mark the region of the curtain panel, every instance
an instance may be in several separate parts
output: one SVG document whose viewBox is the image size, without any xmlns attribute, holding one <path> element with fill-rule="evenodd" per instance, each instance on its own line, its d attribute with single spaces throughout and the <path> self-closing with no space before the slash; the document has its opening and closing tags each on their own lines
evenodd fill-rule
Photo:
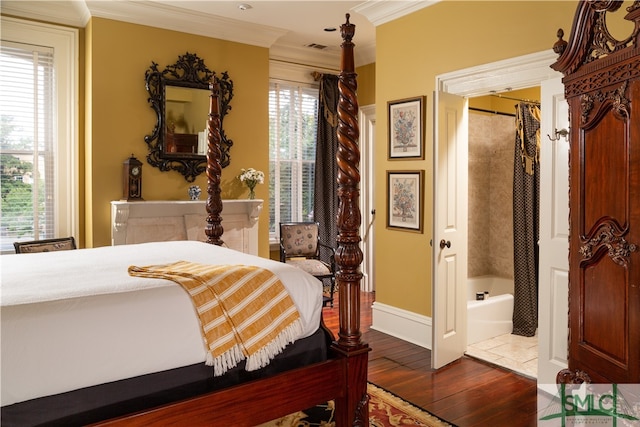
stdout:
<svg viewBox="0 0 640 427">
<path fill-rule="evenodd" d="M 320 241 L 335 248 L 337 235 L 337 227 L 336 218 L 338 210 L 337 183 L 337 169 L 336 158 L 338 145 L 337 134 L 337 127 L 338 123 L 337 108 L 339 95 L 338 88 L 338 75 L 323 74 L 320 81 L 315 170 L 314 197 L 314 220 L 320 224 L 319 231 Z M 320 256 L 323 261 L 328 262 L 333 253 L 322 247 Z"/>
<path fill-rule="evenodd" d="M 531 337 L 535 335 L 538 324 L 538 255 L 540 195 L 540 170 L 539 163 L 540 141 L 540 110 L 538 106 L 533 104 L 523 102 L 517 105 L 514 169 L 513 199 L 514 243 L 514 291 L 513 334 Z"/>
</svg>

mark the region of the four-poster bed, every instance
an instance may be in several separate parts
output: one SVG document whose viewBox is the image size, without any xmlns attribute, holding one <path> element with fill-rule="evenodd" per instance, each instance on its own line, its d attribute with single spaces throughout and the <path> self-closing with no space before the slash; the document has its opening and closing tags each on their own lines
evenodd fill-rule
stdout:
<svg viewBox="0 0 640 427">
<path fill-rule="evenodd" d="M 222 387 L 211 387 L 212 380 L 194 380 L 198 390 L 184 390 L 183 384 L 168 391 L 160 389 L 149 400 L 142 396 L 127 409 L 127 401 L 115 411 L 102 407 L 93 425 L 216 425 L 253 426 L 332 399 L 336 406 L 335 418 L 337 426 L 368 426 L 368 397 L 366 391 L 368 345 L 361 340 L 359 309 L 362 253 L 360 249 L 359 170 L 357 89 L 352 39 L 356 29 L 346 14 L 346 23 L 341 26 L 343 42 L 341 59 L 337 165 L 338 169 L 338 194 L 340 205 L 337 220 L 339 234 L 336 255 L 337 274 L 336 279 L 339 295 L 339 331 L 337 339 L 320 324 L 319 311 L 316 326 L 307 330 L 298 342 L 320 337 L 327 351 L 313 347 L 312 357 L 296 365 L 287 365 L 287 349 L 283 352 L 285 360 L 277 373 L 261 376 L 239 373 L 241 384 Z M 168 262 L 167 257 L 191 253 L 195 261 L 205 263 L 209 260 L 226 264 L 238 264 L 243 261 L 235 258 L 237 252 L 218 247 L 223 244 L 223 228 L 221 221 L 222 202 L 220 196 L 220 140 L 219 91 L 215 80 L 211 86 L 211 107 L 207 126 L 209 135 L 206 170 L 208 182 L 207 218 L 206 231 L 208 244 L 197 242 L 169 242 L 101 248 L 45 254 L 14 255 L 20 257 L 49 255 L 62 263 L 74 264 L 73 256 L 82 258 L 85 266 L 78 279 L 70 279 L 61 297 L 64 304 L 76 306 L 74 286 L 83 278 L 95 276 L 97 280 L 105 268 L 99 261 L 104 254 L 113 253 L 119 262 L 146 262 L 144 257 L 136 254 L 144 248 L 152 254 L 170 246 L 173 253 L 155 253 L 154 263 Z M 166 281 L 157 278 L 164 284 L 148 285 L 125 295 L 132 302 L 138 290 L 144 303 L 150 292 L 173 292 Z M 253 257 L 256 264 L 278 270 L 278 276 L 291 276 L 296 269 L 277 262 Z M 10 421 L 12 404 L 2 407 L 3 425 L 22 425 L 20 417 Z M 80 394 L 94 393 L 98 396 L 121 393 L 118 389 L 80 389 Z M 74 406 L 73 395 L 62 394 L 52 405 Z M 47 344 L 43 343 L 42 362 L 38 369 L 47 369 Z M 17 258 L 27 271 L 29 260 L 42 262 L 42 258 Z M 310 291 L 311 297 L 321 304 L 321 286 L 316 286 L 317 296 Z M 25 412 L 44 411 L 52 407 L 39 407 L 36 403 Z M 309 296 L 295 296 L 296 305 L 313 305 L 303 302 Z M 19 320 L 5 322 L 3 309 L 3 328 L 21 324 Z M 121 285 L 104 278 L 102 287 Z M 193 254 L 199 245 L 207 247 L 203 254 Z M 161 353 L 173 347 L 170 342 L 163 344 Z M 114 351 L 96 345 L 95 352 Z M 134 377 L 128 387 L 135 388 L 139 377 Z M 122 334 L 129 328 L 118 319 Z M 281 277 L 290 293 L 294 286 Z M 33 330 L 38 328 L 38 316 L 34 315 Z M 300 313 L 313 321 L 313 308 L 310 313 Z M 63 419 L 56 422 L 66 425 L 74 424 Z M 113 294 L 123 293 L 121 289 L 110 289 Z M 192 375 L 178 370 L 176 376 Z M 3 394 L 7 391 L 3 371 Z M 113 304 L 116 310 L 122 308 L 119 302 Z M 122 368 L 128 368 L 129 362 L 122 362 Z M 59 301 L 52 301 L 55 312 Z M 114 382 L 95 387 L 118 385 Z M 114 311 L 112 316 L 119 317 L 121 312 Z M 167 314 L 165 319 L 172 323 L 173 319 Z M 22 343 L 13 341 L 14 349 Z M 173 334 L 181 337 L 182 330 Z M 95 311 L 91 306 L 84 311 Z M 53 274 L 62 274 L 59 268 Z M 13 358 L 19 363 L 19 354 Z M 98 299 L 102 295 L 89 295 Z M 126 318 L 136 318 L 136 313 Z M 59 291 L 46 289 L 54 294 Z M 174 306 L 168 303 L 167 310 Z"/>
</svg>

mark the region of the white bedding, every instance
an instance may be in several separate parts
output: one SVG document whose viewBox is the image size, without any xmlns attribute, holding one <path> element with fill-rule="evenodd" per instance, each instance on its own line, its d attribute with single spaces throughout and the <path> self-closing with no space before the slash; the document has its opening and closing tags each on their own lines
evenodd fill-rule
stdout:
<svg viewBox="0 0 640 427">
<path fill-rule="evenodd" d="M 181 287 L 168 280 L 130 277 L 127 273 L 128 266 L 159 264 L 181 260 L 213 264 L 248 264 L 268 268 L 279 277 L 289 292 L 302 318 L 304 331 L 300 338 L 310 335 L 318 329 L 322 305 L 322 286 L 318 280 L 300 270 L 282 263 L 195 241 L 173 241 L 33 254 L 3 255 L 0 259 L 2 271 L 1 294 L 1 405 L 6 405 L 38 397 L 205 361 L 205 353 L 196 315 L 189 297 Z"/>
</svg>

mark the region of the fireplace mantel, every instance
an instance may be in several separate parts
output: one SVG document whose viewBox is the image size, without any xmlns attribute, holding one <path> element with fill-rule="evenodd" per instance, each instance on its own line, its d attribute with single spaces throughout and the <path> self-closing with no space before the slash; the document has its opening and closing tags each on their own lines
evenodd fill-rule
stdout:
<svg viewBox="0 0 640 427">
<path fill-rule="evenodd" d="M 155 241 L 194 240 L 206 241 L 205 229 L 207 213 L 204 201 L 111 201 L 112 245 L 118 245 L 151 242 Z M 222 239 L 229 248 L 251 254 L 258 255 L 258 220 L 264 201 L 255 199 L 253 200 L 223 200 L 222 223 L 224 230 Z"/>
</svg>

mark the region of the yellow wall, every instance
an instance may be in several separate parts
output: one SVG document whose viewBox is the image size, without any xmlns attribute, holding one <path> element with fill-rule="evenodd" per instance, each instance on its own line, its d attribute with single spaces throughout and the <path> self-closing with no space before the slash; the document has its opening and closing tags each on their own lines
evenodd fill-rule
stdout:
<svg viewBox="0 0 640 427">
<path fill-rule="evenodd" d="M 143 138 L 152 132 L 156 121 L 155 114 L 148 104 L 144 76 L 152 61 L 158 63 L 160 70 L 176 62 L 180 54 L 195 53 L 204 60 L 208 68 L 218 73 L 227 71 L 234 84 L 234 97 L 231 103 L 232 109 L 224 121 L 225 132 L 234 144 L 231 150 L 231 165 L 222 170 L 222 197 L 226 199 L 246 198 L 248 192 L 237 179 L 241 168 L 253 168 L 268 172 L 268 84 L 269 73 L 268 49 L 173 31 L 93 17 L 86 31 L 86 98 L 85 155 L 86 203 L 85 240 L 88 247 L 110 245 L 110 201 L 122 198 L 122 163 L 133 153 L 143 164 L 143 197 L 147 200 L 186 200 L 189 183 L 177 171 L 162 172 L 146 162 L 147 148 Z M 266 200 L 260 219 L 259 251 L 261 256 L 268 256 L 268 184 L 256 187 L 257 197 Z M 195 181 L 206 195 L 206 178 L 203 173 Z"/>
<path fill-rule="evenodd" d="M 385 214 L 378 216 L 375 227 L 376 245 L 375 260 L 376 301 L 427 316 L 431 316 L 431 264 L 432 252 L 429 242 L 432 237 L 432 199 L 433 95 L 436 75 L 478 65 L 550 49 L 556 40 L 557 29 L 561 27 L 569 34 L 577 3 L 566 1 L 512 1 L 508 2 L 462 1 L 444 1 L 376 28 L 376 104 L 377 116 L 375 160 L 375 196 L 377 212 L 385 212 L 386 193 L 385 174 L 387 170 L 425 170 L 424 234 L 387 230 Z M 425 160 L 387 160 L 387 102 L 426 94 L 427 104 Z"/>
<path fill-rule="evenodd" d="M 358 90 L 357 88 L 358 102 L 359 106 L 371 105 L 375 103 L 375 84 L 376 74 L 375 63 L 372 63 L 356 68 Z"/>
</svg>

